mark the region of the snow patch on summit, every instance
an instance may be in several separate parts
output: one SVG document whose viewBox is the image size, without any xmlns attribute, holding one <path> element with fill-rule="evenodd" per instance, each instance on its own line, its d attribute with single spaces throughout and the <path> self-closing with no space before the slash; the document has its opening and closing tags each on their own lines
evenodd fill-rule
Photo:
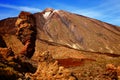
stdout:
<svg viewBox="0 0 120 80">
<path fill-rule="evenodd" d="M 46 20 L 51 13 L 51 11 L 47 12 L 46 11 L 43 15 L 43 16 Z"/>
<path fill-rule="evenodd" d="M 46 19 L 51 15 L 56 12 L 57 14 L 58 12 L 58 10 L 55 10 L 51 11 L 45 11 L 43 15 L 44 18 Z"/>
</svg>

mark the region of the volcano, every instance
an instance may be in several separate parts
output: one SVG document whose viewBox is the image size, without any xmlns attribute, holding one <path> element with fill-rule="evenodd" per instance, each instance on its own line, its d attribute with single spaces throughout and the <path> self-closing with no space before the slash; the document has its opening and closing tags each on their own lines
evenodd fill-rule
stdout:
<svg viewBox="0 0 120 80">
<path fill-rule="evenodd" d="M 1 20 L 0 21 L 0 45 L 1 49 L 4 48 L 10 48 L 16 56 L 17 55 L 23 55 L 28 58 L 28 61 L 33 65 L 34 61 L 36 61 L 36 63 L 39 63 L 39 55 L 44 52 L 47 51 L 52 55 L 53 59 L 57 60 L 59 65 L 68 68 L 70 67 L 77 79 L 90 79 L 90 74 L 92 77 L 92 79 L 98 78 L 99 79 L 106 80 L 109 76 L 112 80 L 113 77 L 107 75 L 107 77 L 103 77 L 103 75 L 105 71 L 105 66 L 110 63 L 111 64 L 115 67 L 114 65 L 118 66 L 119 68 L 120 64 L 120 30 L 119 26 L 117 26 L 104 22 L 91 18 L 81 15 L 76 14 L 61 10 L 57 10 L 50 8 L 48 8 L 40 12 L 32 14 L 31 13 L 22 11 L 19 15 L 18 17 L 9 18 Z M 118 78 L 120 72 L 117 69 L 114 69 L 113 72 L 118 71 L 119 73 L 111 75 L 116 76 L 115 78 Z M 5 55 L 2 52 L 1 50 L 1 55 Z M 86 73 L 87 71 L 86 75 L 87 76 L 82 76 Z M 96 73 L 91 73 L 94 71 Z"/>
</svg>

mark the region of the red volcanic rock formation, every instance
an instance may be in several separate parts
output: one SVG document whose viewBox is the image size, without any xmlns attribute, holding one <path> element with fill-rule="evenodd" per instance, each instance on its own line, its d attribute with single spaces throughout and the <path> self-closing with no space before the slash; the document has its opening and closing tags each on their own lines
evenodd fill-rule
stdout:
<svg viewBox="0 0 120 80">
<path fill-rule="evenodd" d="M 25 55 L 30 58 L 33 54 L 35 50 L 35 48 L 33 47 L 35 47 L 36 33 L 35 19 L 33 15 L 31 13 L 27 12 L 21 12 L 18 17 L 17 22 L 16 20 L 16 25 L 18 28 L 17 33 L 16 34 L 19 40 L 25 45 L 22 50 L 21 53 L 21 54 Z"/>
</svg>

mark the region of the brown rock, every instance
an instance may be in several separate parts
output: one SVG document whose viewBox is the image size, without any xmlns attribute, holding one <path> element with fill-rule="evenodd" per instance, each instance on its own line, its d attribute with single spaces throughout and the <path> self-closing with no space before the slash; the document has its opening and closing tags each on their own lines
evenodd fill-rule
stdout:
<svg viewBox="0 0 120 80">
<path fill-rule="evenodd" d="M 43 80 L 41 79 L 50 80 L 76 80 L 76 79 L 73 75 L 72 77 L 72 72 L 68 69 L 64 68 L 63 66 L 59 66 L 57 61 L 56 61 L 52 59 L 50 58 L 52 58 L 48 52 L 46 52 L 42 54 L 43 59 L 39 62 L 36 72 L 34 74 L 30 74 L 29 76 L 28 75 L 27 73 L 27 77 L 29 77 L 32 79 L 35 80 Z"/>
<path fill-rule="evenodd" d="M 30 12 L 26 12 L 22 11 L 19 15 L 18 17 L 21 19 L 24 19 L 29 20 L 31 18 L 32 14 Z"/>
<path fill-rule="evenodd" d="M 20 54 L 22 54 L 26 55 L 27 53 L 28 46 L 30 43 L 28 40 L 25 44 L 25 45 L 22 50 Z"/>
<path fill-rule="evenodd" d="M 106 74 L 104 74 L 110 78 L 112 79 L 110 80 L 118 80 L 118 74 L 116 70 L 116 67 L 112 64 L 107 64 L 106 67 L 107 71 L 106 69 Z"/>
<path fill-rule="evenodd" d="M 17 32 L 16 34 L 19 40 L 25 45 L 21 51 L 20 53 L 30 58 L 33 54 L 35 50 L 35 48 L 33 47 L 35 47 L 36 33 L 36 29 L 34 16 L 30 13 L 28 12 L 24 12 L 22 11 L 19 16 L 16 22 L 16 26 L 18 27 Z"/>
<path fill-rule="evenodd" d="M 115 70 L 117 68 L 112 64 L 107 64 L 106 67 L 107 70 Z"/>
<path fill-rule="evenodd" d="M 2 58 L 6 59 L 10 56 L 14 56 L 14 54 L 11 48 L 0 48 L 0 58 Z"/>
<path fill-rule="evenodd" d="M 117 69 L 117 74 L 120 78 L 120 66 L 118 66 Z"/>
<path fill-rule="evenodd" d="M 7 46 L 4 40 L 0 34 L 0 47 L 4 47 L 2 48 L 6 47 L 7 47 Z"/>
</svg>

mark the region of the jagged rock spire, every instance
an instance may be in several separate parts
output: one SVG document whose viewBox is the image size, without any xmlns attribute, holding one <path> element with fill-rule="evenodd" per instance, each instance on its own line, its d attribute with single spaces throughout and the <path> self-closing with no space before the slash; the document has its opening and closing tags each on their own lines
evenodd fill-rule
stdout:
<svg viewBox="0 0 120 80">
<path fill-rule="evenodd" d="M 21 50 L 20 54 L 25 55 L 25 56 L 30 58 L 33 54 L 35 50 L 35 46 L 36 34 L 36 30 L 35 21 L 34 17 L 31 13 L 22 11 L 19 15 L 17 21 L 16 20 L 16 25 L 18 29 L 16 34 L 18 38 L 24 45 L 23 49 Z"/>
</svg>

